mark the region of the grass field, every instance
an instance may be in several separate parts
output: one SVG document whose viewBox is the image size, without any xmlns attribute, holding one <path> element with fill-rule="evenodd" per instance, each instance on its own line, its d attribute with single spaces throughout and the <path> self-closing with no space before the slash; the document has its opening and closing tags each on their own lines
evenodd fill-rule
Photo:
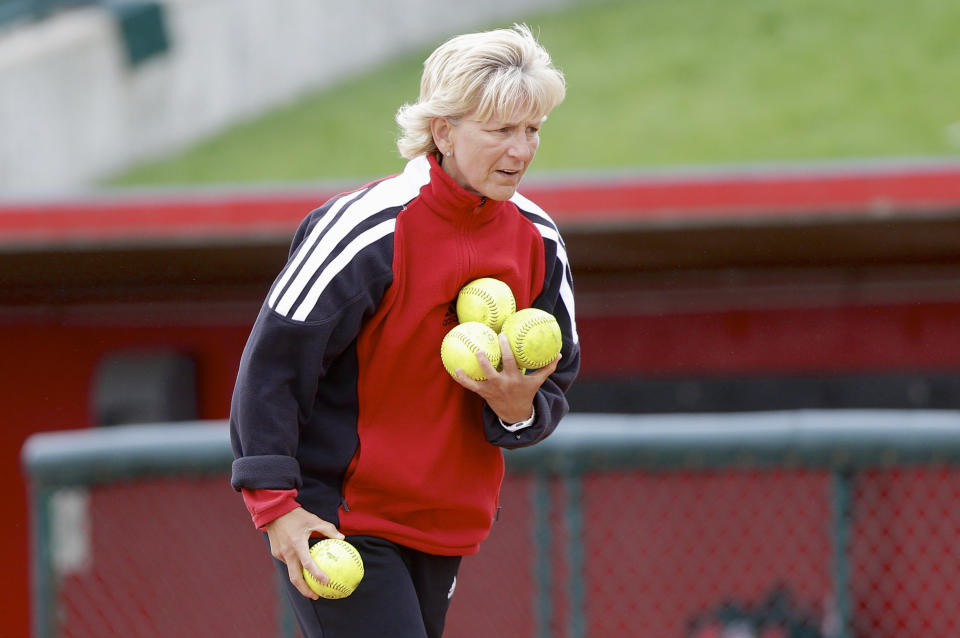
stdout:
<svg viewBox="0 0 960 638">
<path fill-rule="evenodd" d="M 593 1 L 574 9 L 546 15 L 517 17 L 535 27 L 569 82 L 568 100 L 556 110 L 543 130 L 543 145 L 531 172 L 697 164 L 903 156 L 960 155 L 960 2 L 953 0 L 728 0 Z M 111 181 L 122 185 L 358 178 L 395 172 L 402 164 L 395 148 L 394 112 L 401 103 L 415 100 L 422 60 L 437 43 L 433 43 L 379 70 L 308 97 L 197 145 L 180 156 L 141 166 Z"/>
</svg>

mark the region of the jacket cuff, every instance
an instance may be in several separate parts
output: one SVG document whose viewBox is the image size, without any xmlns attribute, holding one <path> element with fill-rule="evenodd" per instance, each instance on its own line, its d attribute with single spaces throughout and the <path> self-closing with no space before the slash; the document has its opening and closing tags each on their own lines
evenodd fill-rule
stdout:
<svg viewBox="0 0 960 638">
<path fill-rule="evenodd" d="M 256 527 L 260 529 L 274 520 L 300 506 L 296 499 L 297 494 L 296 490 L 272 490 L 268 489 L 254 490 L 242 488 L 241 492 L 246 506 Z"/>
<path fill-rule="evenodd" d="M 302 484 L 299 462 L 294 457 L 283 455 L 259 455 L 242 457 L 233 461 L 232 470 L 231 484 L 234 489 L 239 491 L 243 488 L 254 490 L 262 489 L 283 490 L 294 490 L 299 488 Z"/>
</svg>

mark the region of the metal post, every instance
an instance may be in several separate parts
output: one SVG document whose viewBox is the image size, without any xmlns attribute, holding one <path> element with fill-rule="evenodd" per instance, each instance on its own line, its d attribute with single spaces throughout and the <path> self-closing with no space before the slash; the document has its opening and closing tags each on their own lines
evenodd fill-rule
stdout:
<svg viewBox="0 0 960 638">
<path fill-rule="evenodd" d="M 52 531 L 50 507 L 53 490 L 49 488 L 34 486 L 30 495 L 32 520 L 31 531 L 31 594 L 32 632 L 33 638 L 56 638 L 56 612 L 57 608 L 56 587 L 51 544 Z"/>
<path fill-rule="evenodd" d="M 853 491 L 853 470 L 840 468 L 832 471 L 832 541 L 833 601 L 836 626 L 835 638 L 852 638 L 852 607 L 850 597 L 850 572 L 851 522 Z"/>
<path fill-rule="evenodd" d="M 551 558 L 552 538 L 549 519 L 551 499 L 547 474 L 538 471 L 534 476 L 532 495 L 534 518 L 533 522 L 534 578 L 536 584 L 534 600 L 535 635 L 539 638 L 550 638 L 551 621 L 553 612 L 552 601 L 553 576 Z"/>
<path fill-rule="evenodd" d="M 569 633 L 570 638 L 586 638 L 586 614 L 584 581 L 586 577 L 583 552 L 584 545 L 583 530 L 582 495 L 582 483 L 580 473 L 568 475 L 566 480 L 567 492 L 567 527 L 568 531 L 569 587 L 570 606 Z"/>
</svg>

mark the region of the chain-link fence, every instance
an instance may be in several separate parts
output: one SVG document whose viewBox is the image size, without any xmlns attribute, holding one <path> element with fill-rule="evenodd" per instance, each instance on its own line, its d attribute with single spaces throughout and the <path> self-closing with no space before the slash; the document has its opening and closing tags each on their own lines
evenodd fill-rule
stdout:
<svg viewBox="0 0 960 638">
<path fill-rule="evenodd" d="M 571 415 L 545 444 L 509 453 L 500 517 L 478 555 L 465 558 L 448 620 L 447 638 L 499 636 L 542 638 L 854 638 L 960 635 L 960 414 L 952 412 L 839 411 L 669 416 Z M 34 436 L 23 451 L 33 499 L 34 628 L 36 636 L 297 636 L 283 603 L 264 539 L 253 529 L 240 499 L 228 487 L 229 448 L 223 424 L 124 428 Z"/>
</svg>

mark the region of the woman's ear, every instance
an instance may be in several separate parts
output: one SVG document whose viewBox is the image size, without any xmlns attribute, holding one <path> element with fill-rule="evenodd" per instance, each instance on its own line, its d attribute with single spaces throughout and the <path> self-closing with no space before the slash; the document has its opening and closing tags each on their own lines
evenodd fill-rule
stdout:
<svg viewBox="0 0 960 638">
<path fill-rule="evenodd" d="M 442 154 L 446 154 L 453 149 L 453 125 L 447 117 L 435 117 L 431 122 L 431 132 L 435 143 Z"/>
</svg>

